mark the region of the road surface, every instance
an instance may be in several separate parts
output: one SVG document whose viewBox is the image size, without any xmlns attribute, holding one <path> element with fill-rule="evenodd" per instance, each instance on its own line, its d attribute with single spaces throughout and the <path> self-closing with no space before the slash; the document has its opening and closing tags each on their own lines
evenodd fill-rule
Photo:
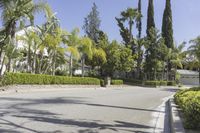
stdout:
<svg viewBox="0 0 200 133">
<path fill-rule="evenodd" d="M 176 91 L 173 89 L 167 89 L 134 87 L 121 88 L 99 89 L 74 89 L 54 91 L 20 93 L 4 94 L 0 94 L 0 133 L 151 133 L 155 132 L 157 125 L 158 125 L 160 113 L 165 113 L 158 108 L 163 102 L 163 98 L 171 96 Z M 161 130 L 163 130 L 161 125 Z"/>
</svg>

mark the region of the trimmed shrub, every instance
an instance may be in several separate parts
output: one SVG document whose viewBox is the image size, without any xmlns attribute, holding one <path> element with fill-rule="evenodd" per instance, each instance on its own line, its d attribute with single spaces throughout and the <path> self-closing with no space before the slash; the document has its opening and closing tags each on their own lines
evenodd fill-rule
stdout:
<svg viewBox="0 0 200 133">
<path fill-rule="evenodd" d="M 145 81 L 145 85 L 148 86 L 155 87 L 160 86 L 160 82 L 158 81 Z"/>
<path fill-rule="evenodd" d="M 100 83 L 101 87 L 105 87 L 106 86 L 105 81 L 106 80 L 100 79 Z"/>
<path fill-rule="evenodd" d="M 167 84 L 169 86 L 176 86 L 176 82 L 174 81 L 168 81 Z"/>
<path fill-rule="evenodd" d="M 123 85 L 123 80 L 111 80 L 111 85 Z"/>
<path fill-rule="evenodd" d="M 160 81 L 160 86 L 167 86 L 167 81 Z"/>
<path fill-rule="evenodd" d="M 198 87 L 199 88 L 194 88 L 185 90 L 181 90 L 176 93 L 174 97 L 176 105 L 177 104 L 182 109 L 184 120 L 184 126 L 187 128 L 191 129 L 200 128 L 200 88 Z"/>
<path fill-rule="evenodd" d="M 142 80 L 130 79 L 123 79 L 125 83 L 135 85 L 142 85 L 143 83 L 143 81 Z"/>
<path fill-rule="evenodd" d="M 74 77 L 56 76 L 45 75 L 37 74 L 19 73 L 6 73 L 3 78 L 2 81 L 2 85 L 12 85 L 17 84 L 21 85 L 28 84 L 37 84 L 41 85 L 54 84 L 60 84 L 77 85 L 100 85 L 100 80 L 96 78 L 92 78 L 84 77 L 85 78 L 79 77 Z"/>
</svg>

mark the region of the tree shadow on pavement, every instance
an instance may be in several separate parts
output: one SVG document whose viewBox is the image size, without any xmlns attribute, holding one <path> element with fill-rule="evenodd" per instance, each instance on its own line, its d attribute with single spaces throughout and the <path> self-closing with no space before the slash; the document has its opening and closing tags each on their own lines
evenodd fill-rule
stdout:
<svg viewBox="0 0 200 133">
<path fill-rule="evenodd" d="M 53 131 L 49 132 L 45 131 L 39 131 L 38 129 L 34 129 L 26 127 L 24 123 L 15 122 L 14 120 L 18 119 L 22 119 L 27 121 L 36 122 L 40 122 L 48 124 L 53 124 L 66 127 L 70 127 L 81 128 L 81 130 L 78 130 L 78 133 L 97 133 L 101 131 L 102 130 L 110 130 L 113 132 L 120 132 L 127 131 L 125 132 L 146 133 L 151 133 L 143 131 L 146 129 L 152 129 L 155 128 L 147 125 L 146 125 L 116 120 L 111 124 L 106 124 L 106 122 L 95 120 L 84 120 L 68 119 L 64 119 L 62 118 L 62 114 L 59 114 L 45 110 L 39 109 L 34 109 L 29 107 L 31 106 L 38 105 L 42 106 L 48 104 L 52 105 L 57 104 L 75 105 L 77 104 L 82 105 L 102 107 L 110 108 L 123 109 L 135 110 L 142 111 L 146 111 L 155 112 L 158 110 L 145 109 L 126 107 L 117 106 L 109 105 L 95 104 L 89 103 L 84 99 L 88 99 L 87 98 L 81 97 L 65 97 L 67 98 L 61 97 L 45 99 L 30 99 L 2 97 L 0 99 L 0 132 L 2 133 L 6 132 L 13 133 L 19 133 L 18 130 L 21 130 L 36 133 L 62 133 L 62 131 L 58 130 Z M 7 120 L 7 117 L 14 117 L 13 121 L 9 120 Z M 1 130 L 1 127 L 10 127 L 8 128 L 2 128 Z"/>
<path fill-rule="evenodd" d="M 170 87 L 161 89 L 163 91 L 173 92 L 173 93 L 178 91 L 180 89 L 177 87 Z"/>
</svg>

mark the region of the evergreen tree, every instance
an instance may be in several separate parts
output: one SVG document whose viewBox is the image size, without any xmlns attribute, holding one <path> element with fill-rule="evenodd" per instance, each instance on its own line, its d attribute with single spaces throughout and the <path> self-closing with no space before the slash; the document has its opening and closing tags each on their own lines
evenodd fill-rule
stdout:
<svg viewBox="0 0 200 133">
<path fill-rule="evenodd" d="M 149 80 L 157 80 L 157 72 L 162 72 L 164 67 L 164 60 L 163 60 L 166 56 L 166 52 L 167 48 L 164 43 L 164 40 L 155 28 L 151 28 L 149 31 L 149 37 L 146 38 L 145 44 L 146 52 L 145 51 L 146 60 L 144 66 L 145 71 Z"/>
<path fill-rule="evenodd" d="M 146 32 L 148 37 L 150 36 L 150 30 L 153 28 L 155 28 L 154 13 L 154 9 L 153 0 L 149 0 L 148 8 L 147 19 L 147 28 Z"/>
<path fill-rule="evenodd" d="M 163 16 L 162 32 L 162 35 L 165 40 L 165 45 L 169 48 L 174 48 L 173 34 L 173 30 L 172 17 L 171 2 L 170 0 L 166 0 L 166 5 Z"/>
<path fill-rule="evenodd" d="M 97 7 L 95 3 L 93 3 L 92 11 L 89 14 L 85 19 L 84 21 L 84 25 L 83 28 L 87 36 L 91 39 L 96 43 L 98 42 L 99 35 L 98 32 L 100 29 L 101 19 L 100 21 L 99 13 L 97 9 Z"/>
<path fill-rule="evenodd" d="M 142 30 L 142 21 L 141 17 L 138 17 L 137 23 L 138 35 L 139 40 L 141 38 Z M 141 14 L 142 14 L 141 7 L 141 0 L 139 0 L 138 3 L 138 13 Z"/>
<path fill-rule="evenodd" d="M 136 77 L 139 79 L 143 78 L 141 77 L 141 73 L 142 69 L 141 67 L 143 58 L 143 52 L 142 48 L 143 44 L 143 39 L 141 38 L 142 32 L 142 16 L 141 5 L 142 5 L 141 0 L 138 0 L 138 12 L 141 16 L 139 17 L 138 18 L 137 22 L 138 36 L 137 36 L 138 38 L 137 43 L 138 41 L 137 52 L 138 56 L 137 61 L 137 70 Z"/>
</svg>

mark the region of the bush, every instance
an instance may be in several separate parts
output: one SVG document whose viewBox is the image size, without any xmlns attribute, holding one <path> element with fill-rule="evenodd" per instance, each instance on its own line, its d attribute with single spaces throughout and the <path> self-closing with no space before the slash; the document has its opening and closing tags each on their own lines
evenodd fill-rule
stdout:
<svg viewBox="0 0 200 133">
<path fill-rule="evenodd" d="M 101 87 L 105 87 L 106 86 L 105 81 L 106 80 L 100 79 L 100 83 Z"/>
<path fill-rule="evenodd" d="M 174 81 L 168 81 L 167 84 L 169 86 L 176 86 L 176 82 Z"/>
<path fill-rule="evenodd" d="M 55 71 L 55 75 L 60 76 L 67 76 L 68 75 L 67 71 L 63 71 L 58 69 L 58 70 Z"/>
<path fill-rule="evenodd" d="M 143 81 L 134 79 L 123 79 L 125 83 L 129 84 L 138 85 L 142 85 L 143 83 Z"/>
<path fill-rule="evenodd" d="M 160 86 L 167 86 L 167 81 L 160 81 Z"/>
<path fill-rule="evenodd" d="M 199 88 L 194 88 L 185 90 L 181 90 L 176 93 L 174 97 L 176 105 L 177 104 L 182 109 L 184 118 L 184 124 L 186 128 L 200 128 L 200 88 L 198 87 Z"/>
<path fill-rule="evenodd" d="M 145 81 L 145 85 L 148 86 L 155 87 L 160 86 L 160 82 L 158 81 Z"/>
<path fill-rule="evenodd" d="M 3 78 L 2 81 L 2 85 L 12 85 L 17 84 L 21 85 L 28 84 L 38 84 L 42 85 L 51 84 L 59 84 L 80 85 L 100 85 L 100 80 L 96 78 L 92 78 L 84 77 L 85 78 L 78 77 L 74 77 L 56 76 L 45 75 L 37 74 L 19 73 L 6 73 Z"/>
<path fill-rule="evenodd" d="M 123 85 L 123 80 L 111 80 L 111 85 Z"/>
</svg>

